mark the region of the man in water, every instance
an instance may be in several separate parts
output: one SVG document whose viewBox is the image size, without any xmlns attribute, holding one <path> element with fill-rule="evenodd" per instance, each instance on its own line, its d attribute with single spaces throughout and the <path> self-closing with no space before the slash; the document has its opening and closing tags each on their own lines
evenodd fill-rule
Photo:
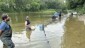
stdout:
<svg viewBox="0 0 85 48">
<path fill-rule="evenodd" d="M 26 16 L 25 25 L 27 37 L 30 39 L 31 31 L 32 30 L 30 26 L 29 16 Z"/>
<path fill-rule="evenodd" d="M 8 25 L 8 23 L 10 20 L 9 16 L 7 14 L 3 14 L 2 17 L 2 21 L 0 25 L 0 38 L 3 43 L 3 48 L 14 48 L 14 44 L 11 39 L 12 37 L 12 29 L 9 23 Z"/>
<path fill-rule="evenodd" d="M 61 10 L 59 13 L 59 20 L 61 20 Z"/>
</svg>

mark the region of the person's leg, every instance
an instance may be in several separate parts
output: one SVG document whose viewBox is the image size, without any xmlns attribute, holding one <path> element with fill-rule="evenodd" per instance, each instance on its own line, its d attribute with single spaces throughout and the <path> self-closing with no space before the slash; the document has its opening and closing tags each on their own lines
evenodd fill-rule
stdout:
<svg viewBox="0 0 85 48">
<path fill-rule="evenodd" d="M 59 15 L 59 21 L 61 21 L 61 15 Z"/>
<path fill-rule="evenodd" d="M 27 30 L 26 33 L 27 38 L 30 39 L 31 33 L 32 32 Z"/>
<path fill-rule="evenodd" d="M 7 39 L 3 40 L 4 47 L 2 48 L 14 48 L 15 47 L 14 44 L 11 39 Z"/>
<path fill-rule="evenodd" d="M 13 40 L 8 40 L 8 42 L 9 42 L 7 47 L 10 48 L 14 48 L 15 46 L 13 42 L 11 41 Z"/>
<path fill-rule="evenodd" d="M 7 48 L 8 47 L 4 44 L 3 43 L 3 48 Z"/>
</svg>

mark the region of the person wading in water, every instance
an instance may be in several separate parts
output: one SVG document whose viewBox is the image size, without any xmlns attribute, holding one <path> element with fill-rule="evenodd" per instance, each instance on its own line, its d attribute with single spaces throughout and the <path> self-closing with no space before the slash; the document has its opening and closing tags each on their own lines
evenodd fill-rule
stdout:
<svg viewBox="0 0 85 48">
<path fill-rule="evenodd" d="M 7 14 L 3 14 L 2 17 L 2 21 L 0 25 L 0 38 L 3 43 L 3 48 L 14 48 L 15 46 L 11 39 L 12 37 L 12 29 L 10 25 L 9 23 L 8 25 L 8 21 L 10 21 L 10 19 L 8 15 Z"/>
<path fill-rule="evenodd" d="M 32 30 L 30 26 L 29 16 L 26 16 L 25 24 L 26 34 L 29 39 L 30 39 L 31 31 Z"/>
</svg>

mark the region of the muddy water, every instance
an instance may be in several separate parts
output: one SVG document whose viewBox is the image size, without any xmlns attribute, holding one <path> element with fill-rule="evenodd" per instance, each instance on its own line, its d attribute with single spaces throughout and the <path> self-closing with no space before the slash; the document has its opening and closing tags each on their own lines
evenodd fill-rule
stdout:
<svg viewBox="0 0 85 48">
<path fill-rule="evenodd" d="M 69 17 L 66 22 L 65 25 L 65 33 L 63 39 L 63 47 L 61 48 L 85 48 L 85 16 L 77 16 L 73 17 Z"/>
<path fill-rule="evenodd" d="M 39 30 L 37 26 L 37 29 L 36 30 L 32 32 L 31 36 L 31 40 L 30 43 L 31 41 L 31 46 L 29 47 L 34 48 L 61 48 L 62 38 L 62 37 L 64 33 L 64 26 L 66 18 L 65 16 L 61 21 L 62 22 L 59 21 L 46 26 L 45 29 L 45 34 L 44 32 Z M 46 33 L 46 37 L 45 35 Z M 48 41 L 49 41 L 49 42 L 48 43 Z"/>
<path fill-rule="evenodd" d="M 13 35 L 12 39 L 15 44 L 16 47 L 14 48 L 28 48 L 29 44 L 29 40 L 27 35 L 26 37 L 26 33 L 27 33 L 25 30 L 25 25 L 24 24 L 26 15 L 27 16 L 29 16 L 29 20 L 31 21 L 31 26 L 35 26 L 40 23 L 44 23 L 42 24 L 49 23 L 47 21 L 51 18 L 52 14 L 38 13 L 9 13 L 9 15 L 11 18 L 10 24 L 11 24 L 13 31 Z M 0 48 L 2 48 L 2 42 L 0 40 Z M 1 22 L 1 18 L 0 20 Z M 46 22 L 45 23 L 45 21 L 46 21 Z"/>
<path fill-rule="evenodd" d="M 62 20 L 60 21 L 56 21 L 58 22 L 52 23 L 50 24 L 45 27 L 45 34 L 44 31 L 39 30 L 38 23 L 37 24 L 36 26 L 35 24 L 36 29 L 32 31 L 31 36 L 29 41 L 28 37 L 27 39 L 26 32 L 23 28 L 24 27 L 20 27 L 20 28 L 13 26 L 16 28 L 14 29 L 18 28 L 18 29 L 22 28 L 23 29 L 19 32 L 13 32 L 13 36 L 12 39 L 15 44 L 15 48 L 61 48 L 62 38 L 62 37 L 64 33 L 64 26 L 66 18 L 67 17 L 62 17 Z M 2 48 L 2 42 L 0 42 L 0 48 Z M 17 22 L 16 26 L 20 25 L 18 23 Z M 45 35 L 46 33 L 46 37 Z M 45 18 L 44 17 L 44 19 L 45 19 Z M 21 22 L 21 24 L 22 24 L 22 23 Z M 16 30 L 16 31 L 17 31 L 18 30 Z M 48 43 L 48 41 L 49 41 L 49 42 Z"/>
</svg>

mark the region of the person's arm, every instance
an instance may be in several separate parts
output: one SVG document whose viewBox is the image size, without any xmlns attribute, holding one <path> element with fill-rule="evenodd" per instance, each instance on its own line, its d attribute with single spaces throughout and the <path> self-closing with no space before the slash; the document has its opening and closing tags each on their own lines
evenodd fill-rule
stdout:
<svg viewBox="0 0 85 48">
<path fill-rule="evenodd" d="M 0 36 L 1 36 L 5 28 L 5 23 L 1 23 L 0 28 Z"/>
<path fill-rule="evenodd" d="M 27 25 L 27 21 L 25 21 L 25 27 Z"/>
<path fill-rule="evenodd" d="M 2 34 L 2 30 L 0 30 L 0 37 Z"/>
</svg>

